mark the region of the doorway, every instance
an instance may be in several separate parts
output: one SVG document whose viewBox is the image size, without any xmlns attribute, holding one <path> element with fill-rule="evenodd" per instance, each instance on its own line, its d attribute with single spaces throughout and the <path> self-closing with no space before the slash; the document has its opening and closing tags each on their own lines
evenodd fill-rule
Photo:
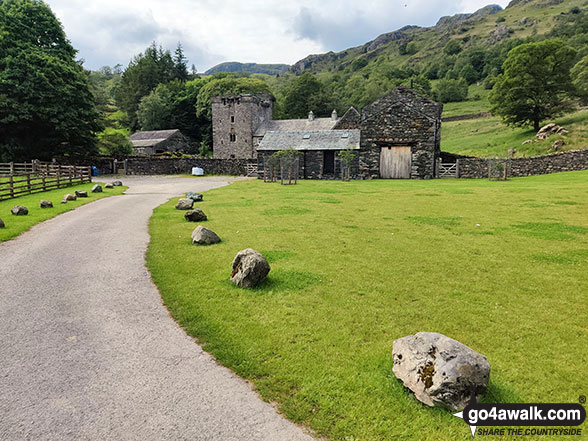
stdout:
<svg viewBox="0 0 588 441">
<path fill-rule="evenodd" d="M 335 151 L 324 151 L 323 154 L 324 154 L 323 159 L 323 175 L 334 175 L 335 171 Z"/>
<path fill-rule="evenodd" d="M 384 179 L 409 179 L 411 176 L 411 167 L 412 163 L 411 146 L 388 146 L 381 148 L 380 163 L 380 176 Z"/>
</svg>

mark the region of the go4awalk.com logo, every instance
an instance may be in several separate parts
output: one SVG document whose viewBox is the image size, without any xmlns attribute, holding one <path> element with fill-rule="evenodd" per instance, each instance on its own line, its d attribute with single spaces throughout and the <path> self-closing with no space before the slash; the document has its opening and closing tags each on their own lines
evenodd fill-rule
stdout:
<svg viewBox="0 0 588 441">
<path fill-rule="evenodd" d="M 586 420 L 586 411 L 582 405 L 576 404 L 479 404 L 474 398 L 463 411 L 453 415 L 462 419 L 470 426 L 472 436 L 479 435 L 508 436 L 581 436 L 583 428 L 578 427 Z"/>
</svg>

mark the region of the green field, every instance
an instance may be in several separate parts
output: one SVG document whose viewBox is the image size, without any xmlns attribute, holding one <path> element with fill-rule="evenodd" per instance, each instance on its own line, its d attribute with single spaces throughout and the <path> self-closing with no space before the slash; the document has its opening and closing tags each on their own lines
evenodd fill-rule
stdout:
<svg viewBox="0 0 588 441">
<path fill-rule="evenodd" d="M 106 189 L 101 193 L 90 193 L 91 187 L 97 183 L 93 183 L 73 186 L 36 194 L 0 201 L 0 217 L 7 227 L 0 229 L 0 242 L 11 239 L 28 230 L 34 225 L 85 204 L 109 196 L 122 194 L 128 187 L 116 187 L 112 189 Z M 72 193 L 76 190 L 84 190 L 88 191 L 89 198 L 79 198 L 75 201 L 71 201 L 66 204 L 61 204 L 60 202 L 65 194 Z M 22 205 L 27 207 L 30 213 L 26 216 L 15 216 L 11 214 L 10 209 L 17 205 Z M 40 208 L 40 200 L 48 200 L 53 202 L 54 208 L 44 209 Z"/>
<path fill-rule="evenodd" d="M 586 367 L 588 363 L 588 171 L 493 182 L 482 180 L 386 181 L 304 181 L 294 187 L 249 180 L 205 193 L 205 201 L 197 204 L 210 218 L 204 224 L 218 233 L 224 242 L 206 247 L 191 245 L 190 235 L 196 224 L 187 223 L 171 201 L 156 209 L 150 223 L 151 242 L 147 254 L 148 265 L 172 316 L 220 362 L 251 381 L 265 400 L 275 402 L 286 416 L 333 440 L 471 440 L 468 426 L 445 411 L 420 405 L 392 374 L 392 344 L 395 339 L 424 330 L 445 333 L 487 356 L 493 368 L 486 402 L 574 402 L 588 390 Z M 232 259 L 239 250 L 251 247 L 266 255 L 272 267 L 268 280 L 255 290 L 240 290 L 229 282 Z"/>
</svg>

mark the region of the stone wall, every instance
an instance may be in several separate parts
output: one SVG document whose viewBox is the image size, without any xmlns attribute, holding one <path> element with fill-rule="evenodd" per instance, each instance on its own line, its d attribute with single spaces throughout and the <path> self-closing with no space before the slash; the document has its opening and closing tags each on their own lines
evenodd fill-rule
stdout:
<svg viewBox="0 0 588 441">
<path fill-rule="evenodd" d="M 588 170 L 588 150 L 561 152 L 543 156 L 528 157 L 522 158 L 504 159 L 508 164 L 508 177 L 518 177 L 538 175 L 568 171 Z M 461 157 L 459 160 L 459 178 L 487 178 L 489 162 L 488 158 L 471 158 Z"/>
<path fill-rule="evenodd" d="M 137 157 L 131 157 L 127 159 L 127 174 L 132 175 L 153 175 L 176 174 L 191 174 L 192 167 L 199 167 L 203 169 L 205 174 L 226 175 L 233 175 L 238 176 L 247 174 L 247 164 L 255 164 L 255 160 L 233 159 L 190 158 L 159 158 Z"/>
<path fill-rule="evenodd" d="M 412 160 L 411 178 L 429 179 L 435 177 L 435 167 L 436 161 L 440 154 L 440 133 L 442 105 L 419 95 L 412 90 L 401 87 L 393 92 L 381 98 L 365 108 L 361 116 L 361 148 L 359 168 L 359 173 L 363 179 L 380 178 L 380 152 L 382 147 L 403 146 L 411 146 Z"/>
</svg>

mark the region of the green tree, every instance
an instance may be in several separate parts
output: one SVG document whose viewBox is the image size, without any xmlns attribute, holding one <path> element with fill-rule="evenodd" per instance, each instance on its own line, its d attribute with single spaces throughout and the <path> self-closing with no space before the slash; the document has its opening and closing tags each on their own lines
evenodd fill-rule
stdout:
<svg viewBox="0 0 588 441">
<path fill-rule="evenodd" d="M 96 134 L 101 128 L 97 121 L 99 116 L 95 108 L 93 96 L 89 88 L 87 77 L 81 65 L 75 61 L 76 52 L 67 39 L 61 25 L 48 6 L 40 0 L 0 0 L 0 157 L 4 160 L 50 159 L 57 155 L 84 155 L 97 153 Z"/>
<path fill-rule="evenodd" d="M 451 102 L 459 102 L 467 99 L 468 91 L 468 86 L 466 81 L 462 79 L 458 80 L 452 79 L 442 79 L 437 83 L 434 93 L 436 99 L 444 103 Z"/>
<path fill-rule="evenodd" d="M 443 52 L 447 55 L 455 55 L 459 53 L 462 49 L 461 45 L 458 40 L 451 39 L 445 46 L 443 50 Z"/>
<path fill-rule="evenodd" d="M 533 125 L 535 132 L 539 130 L 541 121 L 556 116 L 569 108 L 569 98 L 573 91 L 573 87 L 570 75 L 570 71 L 576 56 L 576 51 L 559 40 L 547 40 L 542 42 L 524 44 L 511 50 L 503 66 L 504 74 L 498 76 L 489 97 L 492 108 L 492 112 L 501 116 L 506 124 L 517 126 Z"/>
<path fill-rule="evenodd" d="M 160 83 L 149 95 L 142 98 L 139 104 L 137 114 L 138 122 L 141 130 L 159 130 L 175 128 L 172 123 L 174 107 L 174 98 L 168 86 Z"/>
<path fill-rule="evenodd" d="M 176 73 L 175 74 L 175 78 L 181 81 L 187 81 L 190 77 L 188 70 L 187 63 L 188 59 L 184 56 L 182 44 L 178 42 L 174 55 L 173 60 Z"/>
<path fill-rule="evenodd" d="M 133 153 L 133 148 L 129 138 L 129 132 L 125 129 L 120 129 L 108 127 L 98 135 L 100 152 L 107 155 L 119 157 L 129 155 Z"/>
<path fill-rule="evenodd" d="M 289 118 L 305 118 L 311 110 L 316 116 L 328 116 L 336 106 L 336 104 L 323 85 L 317 78 L 308 73 L 305 73 L 294 80 L 285 96 L 284 109 L 285 116 Z"/>
<path fill-rule="evenodd" d="M 572 80 L 578 94 L 586 104 L 588 101 L 588 56 L 585 56 L 572 68 L 571 73 Z"/>
<path fill-rule="evenodd" d="M 138 121 L 137 112 L 139 104 L 142 98 L 147 95 L 161 83 L 167 83 L 176 78 L 177 74 L 176 66 L 169 51 L 157 46 L 155 42 L 143 52 L 145 53 L 135 56 L 123 74 L 119 85 L 116 92 L 116 100 L 118 107 L 129 115 L 130 121 L 130 128 L 134 130 L 139 128 Z"/>
</svg>

